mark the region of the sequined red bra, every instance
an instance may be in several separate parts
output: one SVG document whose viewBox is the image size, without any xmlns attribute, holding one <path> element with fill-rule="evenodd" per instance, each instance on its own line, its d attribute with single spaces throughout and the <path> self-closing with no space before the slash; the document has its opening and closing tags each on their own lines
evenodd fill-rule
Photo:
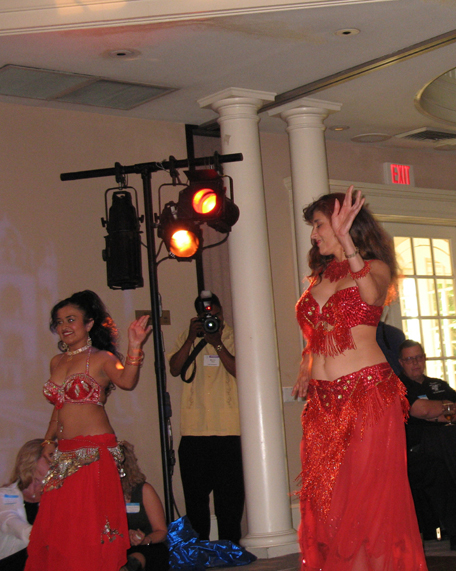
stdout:
<svg viewBox="0 0 456 571">
<path fill-rule="evenodd" d="M 311 293 L 315 280 L 311 284 L 303 294 L 296 305 L 297 320 L 308 343 L 306 349 L 312 353 L 327 356 L 337 356 L 347 350 L 356 348 L 351 332 L 351 328 L 361 325 L 377 326 L 383 311 L 383 307 L 369 305 L 361 299 L 358 287 L 354 286 L 337 291 L 331 296 L 321 309 Z"/>
<path fill-rule="evenodd" d="M 62 408 L 63 404 L 68 403 L 87 404 L 87 403 L 105 406 L 101 401 L 102 388 L 93 377 L 89 376 L 89 364 L 91 349 L 89 349 L 87 356 L 85 373 L 78 373 L 68 376 L 65 380 L 62 385 L 57 385 L 49 380 L 45 384 L 43 388 L 44 396 L 58 409 Z"/>
</svg>

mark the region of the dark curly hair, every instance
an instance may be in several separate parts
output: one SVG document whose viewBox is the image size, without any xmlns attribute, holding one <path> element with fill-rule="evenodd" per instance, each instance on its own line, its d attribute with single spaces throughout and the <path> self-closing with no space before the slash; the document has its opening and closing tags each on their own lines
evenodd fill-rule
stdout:
<svg viewBox="0 0 456 571">
<path fill-rule="evenodd" d="M 57 312 L 62 308 L 69 305 L 77 307 L 84 315 L 84 324 L 93 320 L 93 325 L 90 331 L 90 335 L 93 346 L 101 350 L 109 351 L 122 360 L 122 356 L 119 352 L 117 348 L 118 331 L 116 326 L 99 296 L 94 292 L 90 290 L 85 290 L 80 292 L 75 293 L 69 297 L 57 303 L 51 310 L 50 325 L 50 330 L 55 334 L 57 323 Z M 60 342 L 58 343 L 59 349 L 62 350 Z"/>
<path fill-rule="evenodd" d="M 363 259 L 370 260 L 376 259 L 385 262 L 391 270 L 391 283 L 395 288 L 398 278 L 398 268 L 392 239 L 375 219 L 367 206 L 363 206 L 354 220 L 350 230 L 350 234 Z M 304 220 L 311 225 L 315 214 L 319 212 L 331 219 L 337 199 L 342 207 L 345 196 L 345 193 L 334 193 L 324 195 L 303 209 Z M 312 270 L 311 277 L 318 276 L 320 279 L 326 268 L 333 258 L 333 255 L 325 256 L 320 254 L 318 246 L 313 242 L 308 257 L 309 266 Z"/>
</svg>

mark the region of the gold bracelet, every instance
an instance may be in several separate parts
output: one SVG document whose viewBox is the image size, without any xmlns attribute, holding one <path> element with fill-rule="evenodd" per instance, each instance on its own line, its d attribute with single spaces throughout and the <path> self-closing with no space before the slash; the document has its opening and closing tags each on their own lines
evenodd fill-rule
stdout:
<svg viewBox="0 0 456 571">
<path fill-rule="evenodd" d="M 127 355 L 125 363 L 126 365 L 137 366 L 141 367 L 143 363 L 144 359 L 144 352 L 141 350 L 138 356 L 134 357 L 128 354 Z"/>
<path fill-rule="evenodd" d="M 355 251 L 351 254 L 347 255 L 344 250 L 344 252 L 346 259 L 354 258 L 355 256 L 359 254 L 359 248 L 355 247 Z"/>
<path fill-rule="evenodd" d="M 45 439 L 41 444 L 42 448 L 43 447 L 47 445 L 52 444 L 55 446 L 56 446 L 55 442 L 53 440 Z"/>
</svg>

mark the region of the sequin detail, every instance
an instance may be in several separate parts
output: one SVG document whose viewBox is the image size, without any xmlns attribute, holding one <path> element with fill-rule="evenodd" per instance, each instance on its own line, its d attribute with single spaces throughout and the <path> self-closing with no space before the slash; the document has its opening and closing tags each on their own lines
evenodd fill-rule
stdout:
<svg viewBox="0 0 456 571">
<path fill-rule="evenodd" d="M 61 451 L 57 448 L 53 456 L 52 462 L 46 475 L 43 481 L 44 486 L 42 491 L 49 491 L 61 487 L 66 479 L 78 471 L 83 466 L 84 466 L 100 460 L 100 451 L 98 447 L 83 447 L 73 450 Z M 107 449 L 111 454 L 120 473 L 121 469 L 121 465 L 124 459 L 120 446 L 108 447 Z"/>
<path fill-rule="evenodd" d="M 349 263 L 346 259 L 339 263 L 334 257 L 325 270 L 323 274 L 324 277 L 330 280 L 330 282 L 334 282 L 344 278 L 349 274 L 350 268 Z"/>
<path fill-rule="evenodd" d="M 297 320 L 308 343 L 309 351 L 315 354 L 333 357 L 342 354 L 347 350 L 356 348 L 350 329 L 361 324 L 366 325 L 377 326 L 383 310 L 382 306 L 375 306 L 369 305 L 362 300 L 357 286 L 346 288 L 335 292 L 322 307 L 321 311 L 311 292 L 315 280 L 302 295 L 296 306 Z"/>
<path fill-rule="evenodd" d="M 109 522 L 107 518 L 102 533 L 101 543 L 103 544 L 105 540 L 105 538 L 110 542 L 114 541 L 118 536 L 123 538 L 123 535 L 119 531 L 115 529 L 111 529 L 110 523 Z"/>
<path fill-rule="evenodd" d="M 101 402 L 102 388 L 99 384 L 93 377 L 89 375 L 89 364 L 91 349 L 89 349 L 87 355 L 85 372 L 77 373 L 66 378 L 62 385 L 57 385 L 49 380 L 45 384 L 43 388 L 43 394 L 57 409 L 61 409 L 64 403 L 86 404 L 88 403 L 103 406 L 105 404 Z"/>
<path fill-rule="evenodd" d="M 408 416 L 408 402 L 405 397 L 405 387 L 391 369 L 388 363 L 378 364 L 339 378 L 334 381 L 311 380 L 309 386 L 308 400 L 302 415 L 303 434 L 302 451 L 303 472 L 300 476 L 302 487 L 299 493 L 302 499 L 306 499 L 312 502 L 319 516 L 323 519 L 327 517 L 330 507 L 333 489 L 346 452 L 348 448 L 357 423 L 361 421 L 361 435 L 366 427 L 374 425 L 381 417 L 385 409 L 400 395 L 404 418 Z"/>
<path fill-rule="evenodd" d="M 351 278 L 355 280 L 361 279 L 367 276 L 370 272 L 371 266 L 370 267 L 370 262 L 366 261 L 364 263 L 364 267 L 359 270 L 355 272 L 354 272 L 350 269 L 349 273 L 350 273 Z"/>
</svg>

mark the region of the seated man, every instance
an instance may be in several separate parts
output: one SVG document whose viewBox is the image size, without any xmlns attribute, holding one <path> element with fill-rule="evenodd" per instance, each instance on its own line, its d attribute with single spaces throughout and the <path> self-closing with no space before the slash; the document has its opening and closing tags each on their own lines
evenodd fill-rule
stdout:
<svg viewBox="0 0 456 571">
<path fill-rule="evenodd" d="M 400 345 L 399 359 L 403 372 L 399 377 L 407 389 L 407 395 L 410 405 L 410 417 L 406 426 L 408 461 L 408 474 L 421 531 L 425 535 L 431 536 L 427 523 L 431 519 L 430 512 L 434 512 L 438 520 L 433 527 L 438 527 L 440 522 L 449 536 L 452 550 L 456 550 L 456 484 L 438 447 L 433 450 L 428 446 L 423 450 L 423 439 L 426 435 L 431 436 L 437 430 L 446 430 L 443 423 L 447 422 L 443 415 L 444 403 L 456 403 L 456 392 L 443 380 L 428 377 L 424 374 L 426 358 L 423 348 L 417 341 L 407 340 Z"/>
</svg>

